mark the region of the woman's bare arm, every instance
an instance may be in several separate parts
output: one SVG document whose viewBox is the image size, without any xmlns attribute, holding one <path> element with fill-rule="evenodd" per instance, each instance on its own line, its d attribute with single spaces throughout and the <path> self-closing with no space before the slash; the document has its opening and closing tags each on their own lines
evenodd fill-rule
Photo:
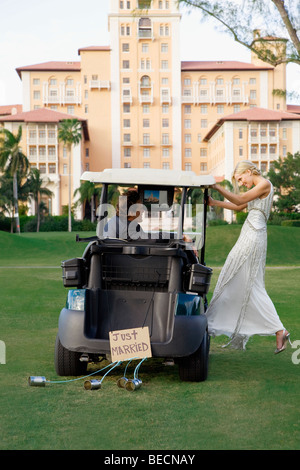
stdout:
<svg viewBox="0 0 300 470">
<path fill-rule="evenodd" d="M 238 205 L 230 202 L 217 200 L 213 199 L 214 198 L 209 197 L 209 205 L 212 206 L 216 206 L 235 211 L 240 211 L 246 208 L 247 207 L 247 203 Z"/>
<path fill-rule="evenodd" d="M 263 180 L 256 185 L 256 186 L 242 194 L 235 194 L 227 190 L 218 184 L 216 184 L 212 187 L 215 189 L 227 199 L 232 203 L 238 206 L 245 204 L 255 199 L 268 194 L 270 190 L 270 184 L 267 180 L 263 179 Z"/>
</svg>

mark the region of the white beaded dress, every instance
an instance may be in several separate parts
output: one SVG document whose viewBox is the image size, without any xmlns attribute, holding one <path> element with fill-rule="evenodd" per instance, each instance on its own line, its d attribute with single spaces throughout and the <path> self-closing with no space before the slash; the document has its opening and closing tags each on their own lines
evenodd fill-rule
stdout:
<svg viewBox="0 0 300 470">
<path fill-rule="evenodd" d="M 228 256 L 219 276 L 210 304 L 206 312 L 208 323 L 208 331 L 211 336 L 227 335 L 230 339 L 228 345 L 238 349 L 244 349 L 249 338 L 253 335 L 271 335 L 284 328 L 273 304 L 265 289 L 264 279 L 267 247 L 267 221 L 269 217 L 273 198 L 273 188 L 272 183 L 269 195 L 262 199 L 258 198 L 248 203 L 248 215 L 241 230 L 240 236 Z"/>
</svg>

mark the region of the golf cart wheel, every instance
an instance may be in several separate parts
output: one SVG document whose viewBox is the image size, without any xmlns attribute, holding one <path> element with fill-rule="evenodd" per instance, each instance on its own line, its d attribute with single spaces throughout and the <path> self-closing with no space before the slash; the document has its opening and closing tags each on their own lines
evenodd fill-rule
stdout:
<svg viewBox="0 0 300 470">
<path fill-rule="evenodd" d="M 55 369 L 57 374 L 61 376 L 77 376 L 85 374 L 87 369 L 87 362 L 81 362 L 80 359 L 81 353 L 77 352 L 70 351 L 63 347 L 59 339 L 58 334 L 57 336 L 55 346 Z"/>
<path fill-rule="evenodd" d="M 182 381 L 196 381 L 194 382 L 204 381 L 207 379 L 208 371 L 209 349 L 209 338 L 208 333 L 206 330 L 201 344 L 197 351 L 196 351 L 191 355 L 186 357 L 180 358 L 179 363 L 179 376 Z"/>
</svg>

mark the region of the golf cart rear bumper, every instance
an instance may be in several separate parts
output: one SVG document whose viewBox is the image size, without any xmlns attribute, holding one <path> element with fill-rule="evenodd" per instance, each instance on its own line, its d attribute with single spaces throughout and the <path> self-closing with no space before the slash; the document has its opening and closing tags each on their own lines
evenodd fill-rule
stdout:
<svg viewBox="0 0 300 470">
<path fill-rule="evenodd" d="M 193 354 L 199 347 L 207 328 L 207 320 L 205 314 L 195 315 L 183 316 L 179 315 L 175 316 L 174 321 L 173 333 L 169 341 L 161 343 L 151 341 L 152 357 L 184 357 Z M 59 320 L 59 327 L 58 336 L 63 347 L 70 351 L 94 354 L 110 354 L 110 344 L 108 339 L 99 339 L 89 338 L 84 335 L 84 312 L 64 308 L 61 312 Z"/>
</svg>

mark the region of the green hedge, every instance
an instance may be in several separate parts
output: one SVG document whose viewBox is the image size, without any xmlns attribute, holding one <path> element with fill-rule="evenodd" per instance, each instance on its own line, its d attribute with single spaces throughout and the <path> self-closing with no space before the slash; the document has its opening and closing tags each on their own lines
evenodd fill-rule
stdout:
<svg viewBox="0 0 300 470">
<path fill-rule="evenodd" d="M 300 220 L 284 220 L 281 222 L 281 226 L 289 226 L 300 227 Z"/>
<path fill-rule="evenodd" d="M 245 220 L 247 217 L 248 213 L 246 212 L 240 211 L 242 212 L 236 212 L 236 223 L 239 224 L 243 224 Z"/>
<path fill-rule="evenodd" d="M 284 221 L 291 220 L 300 220 L 300 213 L 298 212 L 289 213 L 283 212 L 271 212 L 268 224 L 273 225 L 282 225 L 283 220 Z"/>
<path fill-rule="evenodd" d="M 46 216 L 40 224 L 40 232 L 61 231 L 68 231 L 68 216 L 63 215 L 61 216 Z M 37 216 L 20 216 L 20 226 L 21 232 L 36 232 L 37 226 Z M 96 223 L 93 223 L 89 220 L 74 220 L 72 217 L 72 231 L 96 231 Z M 11 229 L 11 219 L 2 216 L 0 219 L 0 230 L 9 232 Z"/>
<path fill-rule="evenodd" d="M 3 216 L 4 215 L 0 215 L 0 230 L 3 231 L 10 232 L 11 228 L 11 219 Z"/>
<path fill-rule="evenodd" d="M 228 225 L 228 222 L 222 219 L 212 219 L 208 221 L 208 225 L 211 226 Z"/>
</svg>

